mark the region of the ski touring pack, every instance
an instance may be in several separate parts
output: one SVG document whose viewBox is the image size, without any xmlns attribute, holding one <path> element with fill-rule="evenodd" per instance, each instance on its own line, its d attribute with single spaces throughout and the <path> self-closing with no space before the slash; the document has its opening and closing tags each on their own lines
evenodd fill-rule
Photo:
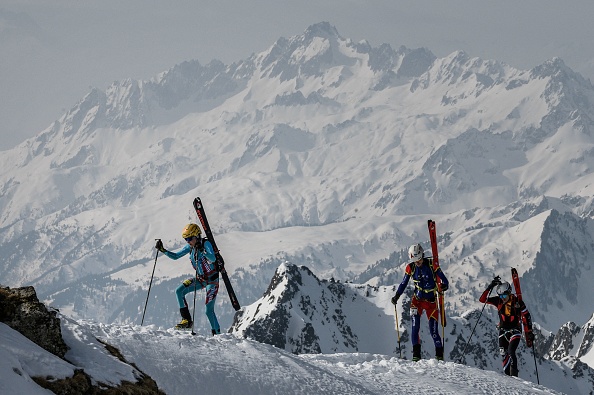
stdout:
<svg viewBox="0 0 594 395">
<path fill-rule="evenodd" d="M 200 198 L 196 197 L 193 202 L 193 205 L 202 227 L 208 240 L 212 246 L 215 254 L 217 267 L 224 283 L 232 305 L 235 311 L 237 311 L 241 308 L 231 283 L 227 272 L 224 266 L 224 260 L 217 246 L 205 213 L 204 207 Z"/>
<path fill-rule="evenodd" d="M 439 261 L 437 243 L 436 228 L 435 221 L 428 219 L 428 228 L 430 239 L 431 244 L 432 256 L 433 267 L 434 273 L 439 267 Z M 442 328 L 445 328 L 447 324 L 444 301 L 444 295 L 442 289 L 440 276 L 434 275 L 437 286 L 438 294 L 438 306 Z"/>
</svg>

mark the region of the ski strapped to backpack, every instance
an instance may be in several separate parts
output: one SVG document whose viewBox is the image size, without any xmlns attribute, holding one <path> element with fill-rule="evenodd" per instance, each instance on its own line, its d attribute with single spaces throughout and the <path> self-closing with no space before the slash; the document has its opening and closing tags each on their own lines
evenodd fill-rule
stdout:
<svg viewBox="0 0 594 395">
<path fill-rule="evenodd" d="M 522 294 L 519 277 L 518 273 L 516 269 L 516 268 L 511 267 L 511 272 L 513 284 L 518 301 L 522 301 Z M 522 322 L 525 334 L 531 332 L 531 329 L 524 315 L 522 315 Z"/>
<path fill-rule="evenodd" d="M 516 295 L 519 301 L 522 301 L 522 295 L 520 283 L 518 273 L 516 269 L 517 268 L 511 268 L 511 271 L 512 279 L 515 290 Z"/>
<path fill-rule="evenodd" d="M 236 311 L 240 309 L 240 305 L 234 291 L 224 265 L 224 260 L 217 246 L 209 224 L 200 198 L 196 197 L 193 202 L 193 205 L 208 240 L 211 244 L 215 254 L 217 268 L 222 277 L 232 305 Z"/>
<path fill-rule="evenodd" d="M 435 275 L 436 270 L 439 268 L 439 263 L 436 230 L 435 221 L 428 219 L 428 229 L 430 238 L 432 253 L 432 261 L 434 277 L 436 282 L 437 287 L 438 301 L 438 306 L 442 328 L 442 333 L 445 326 L 446 328 L 447 322 L 445 312 L 444 295 L 442 289 L 442 285 L 441 278 Z"/>
<path fill-rule="evenodd" d="M 522 302 L 522 294 L 519 277 L 518 273 L 516 269 L 512 267 L 511 270 L 512 279 L 517 299 Z M 527 334 L 532 332 L 530 327 L 531 325 L 524 314 L 521 315 L 525 338 L 526 338 Z M 533 352 L 533 356 L 535 365 L 535 370 L 537 379 L 537 383 L 540 384 L 538 369 L 538 366 L 536 358 L 536 351 L 534 345 L 534 341 L 531 346 Z"/>
</svg>

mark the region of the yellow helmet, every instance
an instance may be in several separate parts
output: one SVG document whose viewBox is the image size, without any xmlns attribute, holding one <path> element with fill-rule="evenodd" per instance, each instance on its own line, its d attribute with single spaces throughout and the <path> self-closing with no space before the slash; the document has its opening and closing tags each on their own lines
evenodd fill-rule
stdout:
<svg viewBox="0 0 594 395">
<path fill-rule="evenodd" d="M 182 237 L 185 239 L 191 237 L 198 237 L 201 235 L 201 231 L 198 225 L 193 223 L 190 223 L 185 226 L 182 232 Z"/>
</svg>

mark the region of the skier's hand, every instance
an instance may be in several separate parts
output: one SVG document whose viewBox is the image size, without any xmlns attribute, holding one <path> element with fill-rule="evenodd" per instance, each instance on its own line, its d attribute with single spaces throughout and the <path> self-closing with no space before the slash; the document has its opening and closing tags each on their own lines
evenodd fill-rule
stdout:
<svg viewBox="0 0 594 395">
<path fill-rule="evenodd" d="M 444 283 L 442 283 L 441 288 L 441 292 L 444 292 L 448 290 L 449 289 L 449 285 Z"/>
<path fill-rule="evenodd" d="M 492 281 L 489 286 L 488 289 L 490 289 L 490 290 L 497 286 L 501 284 L 500 276 L 496 276 Z"/>
<path fill-rule="evenodd" d="M 397 294 L 391 298 L 391 300 L 392 304 L 396 305 L 398 300 L 400 296 L 401 295 Z"/>
<path fill-rule="evenodd" d="M 192 283 L 192 279 L 186 279 L 188 280 L 184 280 L 183 283 L 184 286 L 189 287 Z"/>
<path fill-rule="evenodd" d="M 527 347 L 532 348 L 533 346 L 534 339 L 535 337 L 533 332 L 526 332 L 525 335 L 526 343 Z"/>
<path fill-rule="evenodd" d="M 157 239 L 157 241 L 155 247 L 158 251 L 163 252 L 163 253 L 167 251 L 164 247 L 162 242 L 161 239 Z"/>
</svg>

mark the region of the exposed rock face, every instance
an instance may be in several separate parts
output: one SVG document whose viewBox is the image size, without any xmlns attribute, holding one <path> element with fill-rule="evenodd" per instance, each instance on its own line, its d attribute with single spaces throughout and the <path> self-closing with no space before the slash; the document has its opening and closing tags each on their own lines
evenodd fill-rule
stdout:
<svg viewBox="0 0 594 395">
<path fill-rule="evenodd" d="M 360 341 L 352 326 L 359 321 L 369 319 L 380 314 L 379 310 L 351 287 L 334 280 L 319 280 L 307 266 L 298 266 L 287 262 L 280 265 L 273 277 L 267 290 L 259 301 L 245 309 L 236 316 L 230 331 L 263 343 L 267 343 L 297 354 L 312 353 L 355 352 L 359 351 Z M 348 315 L 346 309 L 353 306 L 354 310 L 373 312 L 368 316 Z"/>
<path fill-rule="evenodd" d="M 69 349 L 62 337 L 60 321 L 55 310 L 48 310 L 44 304 L 39 301 L 33 287 L 26 287 L 13 289 L 0 287 L 0 322 L 4 323 L 41 347 L 60 358 L 66 360 L 65 355 Z M 136 383 L 124 381 L 117 387 L 108 386 L 104 384 L 94 384 L 90 376 L 82 369 L 76 369 L 72 377 L 57 379 L 50 377 L 33 377 L 34 381 L 39 385 L 57 394 L 86 394 L 90 395 L 103 394 L 115 394 L 144 395 L 155 394 L 164 395 L 152 378 L 143 373 L 135 366 L 126 361 L 119 351 L 111 345 L 103 343 L 108 351 L 120 360 L 133 366 L 139 372 Z"/>
<path fill-rule="evenodd" d="M 5 288 L 0 288 L 0 322 L 3 322 L 49 352 L 63 359 L 68 349 L 62 337 L 60 323 L 55 310 L 48 310 L 45 305 L 39 302 L 34 287 L 24 287 L 15 289 Z"/>
</svg>

